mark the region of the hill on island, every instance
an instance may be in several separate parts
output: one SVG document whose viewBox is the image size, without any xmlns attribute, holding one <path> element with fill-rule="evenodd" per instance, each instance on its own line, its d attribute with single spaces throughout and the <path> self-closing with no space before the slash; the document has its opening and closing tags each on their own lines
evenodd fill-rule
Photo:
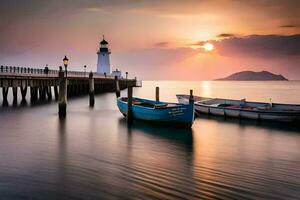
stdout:
<svg viewBox="0 0 300 200">
<path fill-rule="evenodd" d="M 224 78 L 217 79 L 215 80 L 220 80 L 239 81 L 276 81 L 274 80 L 278 81 L 283 80 L 287 81 L 288 79 L 281 75 L 277 75 L 267 71 L 256 72 L 252 71 L 241 71 L 243 72 L 238 72 Z"/>
</svg>

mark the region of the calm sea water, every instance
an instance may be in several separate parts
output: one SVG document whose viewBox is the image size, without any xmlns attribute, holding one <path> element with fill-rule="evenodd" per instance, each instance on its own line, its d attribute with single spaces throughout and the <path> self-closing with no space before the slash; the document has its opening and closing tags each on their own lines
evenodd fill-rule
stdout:
<svg viewBox="0 0 300 200">
<path fill-rule="evenodd" d="M 0 199 L 300 199 L 300 127 L 296 124 L 259 123 L 252 121 L 205 117 L 197 118 L 191 130 L 183 130 L 170 127 L 156 127 L 137 121 L 129 128 L 116 106 L 115 93 L 96 95 L 96 104 L 92 110 L 88 105 L 88 96 L 68 100 L 67 120 L 59 121 L 57 113 L 57 105 L 54 101 L 40 105 L 11 106 L 0 109 Z M 195 94 L 209 97 L 226 97 L 236 99 L 246 98 L 250 100 L 267 101 L 271 98 L 273 102 L 300 103 L 300 82 L 177 82 L 158 81 L 144 82 L 143 88 L 134 88 L 134 94 L 139 97 L 154 98 L 155 86 L 160 86 L 161 100 L 176 101 L 175 93 L 187 93 L 193 88 Z M 126 90 L 121 93 L 126 96 Z"/>
</svg>

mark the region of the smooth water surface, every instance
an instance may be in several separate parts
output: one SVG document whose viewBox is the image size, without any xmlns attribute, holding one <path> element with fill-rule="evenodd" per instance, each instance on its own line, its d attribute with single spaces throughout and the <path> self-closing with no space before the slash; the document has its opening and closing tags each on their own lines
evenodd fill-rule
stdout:
<svg viewBox="0 0 300 200">
<path fill-rule="evenodd" d="M 57 103 L 53 101 L 39 105 L 10 106 L 0 109 L 0 199 L 162 199 L 296 199 L 300 197 L 300 125 L 271 123 L 210 117 L 197 118 L 191 130 L 186 130 L 151 125 L 136 121 L 129 128 L 116 106 L 115 93 L 96 95 L 95 107 L 91 109 L 88 105 L 88 96 L 68 100 L 67 119 L 60 121 L 57 114 Z M 300 103 L 300 82 L 172 82 L 163 81 L 159 82 L 144 82 L 143 88 L 134 88 L 134 94 L 139 97 L 154 98 L 155 86 L 160 86 L 160 100 L 176 101 L 175 93 L 188 93 L 190 89 L 194 89 L 194 94 L 210 97 L 224 97 L 236 99 L 246 98 L 250 100 L 279 102 L 292 103 Z M 126 89 L 121 93 L 126 96 Z"/>
</svg>

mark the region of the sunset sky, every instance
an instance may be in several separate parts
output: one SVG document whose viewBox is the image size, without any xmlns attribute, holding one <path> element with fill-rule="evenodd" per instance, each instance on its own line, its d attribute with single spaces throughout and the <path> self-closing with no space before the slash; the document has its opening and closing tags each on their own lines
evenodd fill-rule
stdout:
<svg viewBox="0 0 300 200">
<path fill-rule="evenodd" d="M 155 80 L 159 79 L 180 80 L 208 80 L 222 77 L 238 71 L 247 70 L 261 71 L 266 70 L 283 75 L 290 79 L 300 79 L 300 0 L 212 0 L 208 1 L 202 0 L 96 0 L 53 0 L 49 1 L 33 0 L 0 0 L 0 65 L 44 67 L 47 63 L 52 68 L 58 68 L 62 63 L 62 59 L 66 54 L 70 59 L 70 70 L 83 70 L 83 66 L 87 65 L 89 70 L 95 71 L 97 59 L 96 51 L 103 34 L 109 43 L 112 52 L 111 57 L 112 68 L 118 68 L 142 79 Z M 203 45 L 207 42 L 214 45 L 214 49 L 210 51 L 204 50 Z"/>
</svg>

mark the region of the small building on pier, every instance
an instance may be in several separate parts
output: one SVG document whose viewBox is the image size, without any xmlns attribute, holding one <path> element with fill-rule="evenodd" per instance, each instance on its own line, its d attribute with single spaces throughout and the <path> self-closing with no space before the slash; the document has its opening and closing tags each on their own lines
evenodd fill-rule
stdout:
<svg viewBox="0 0 300 200">
<path fill-rule="evenodd" d="M 122 77 L 122 72 L 120 70 L 116 69 L 117 70 L 113 70 L 111 74 L 111 75 L 115 77 L 116 76 L 120 78 Z"/>
</svg>

